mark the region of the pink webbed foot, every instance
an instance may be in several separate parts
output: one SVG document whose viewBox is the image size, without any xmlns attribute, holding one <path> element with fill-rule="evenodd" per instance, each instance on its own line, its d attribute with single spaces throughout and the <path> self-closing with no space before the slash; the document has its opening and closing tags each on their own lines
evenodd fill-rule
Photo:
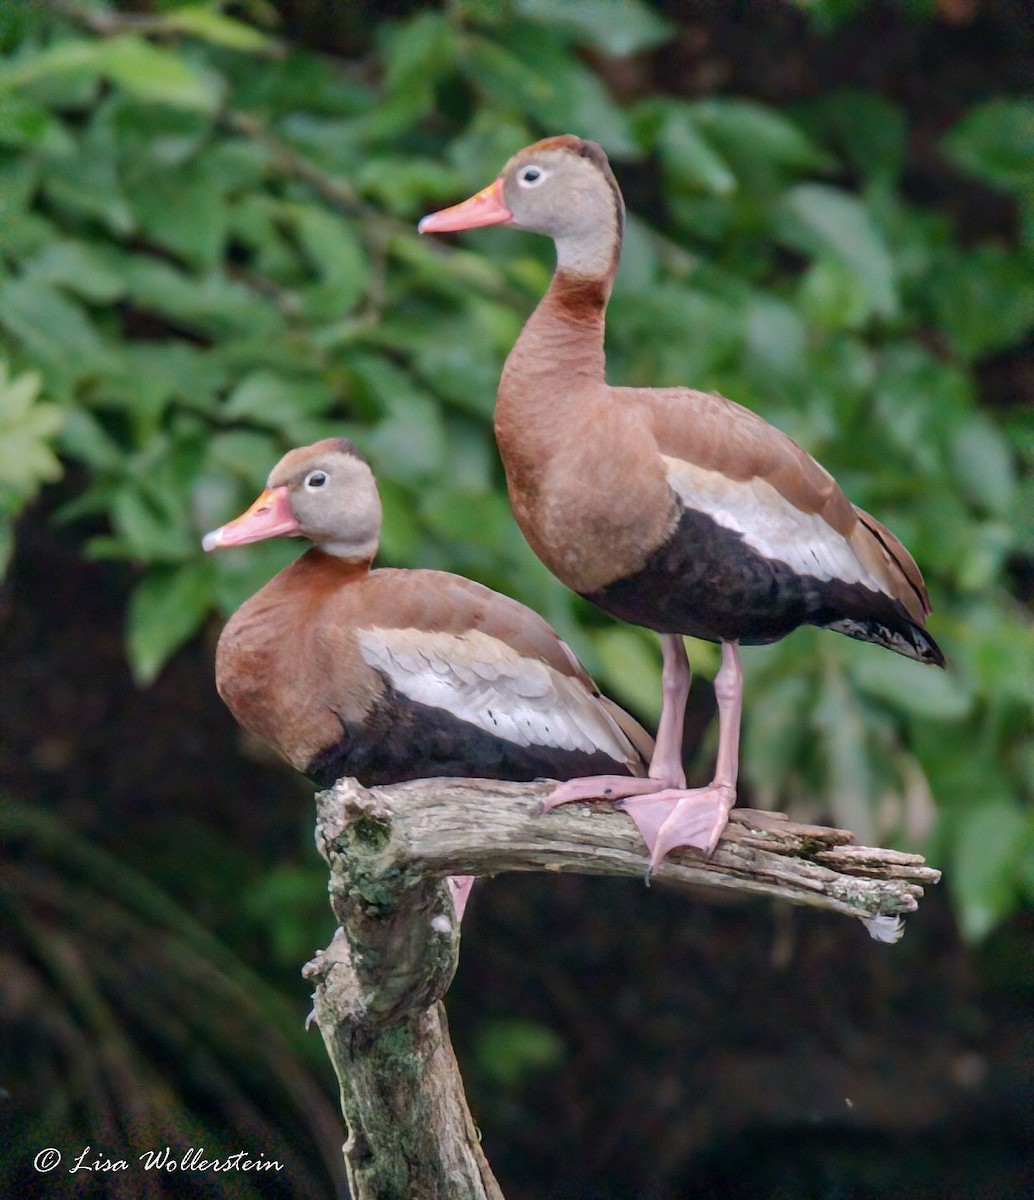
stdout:
<svg viewBox="0 0 1034 1200">
<path fill-rule="evenodd" d="M 548 811 L 562 804 L 585 800 L 620 800 L 657 790 L 663 783 L 651 778 L 614 775 L 604 775 L 575 779 L 559 784 L 542 802 L 543 811 Z"/>
<path fill-rule="evenodd" d="M 635 822 L 650 851 L 650 871 L 655 870 L 658 864 L 673 850 L 681 846 L 691 847 L 711 855 L 728 823 L 729 813 L 735 802 L 736 792 L 732 786 L 714 783 L 707 787 L 696 789 L 666 789 L 624 800 L 620 806 Z"/>
</svg>

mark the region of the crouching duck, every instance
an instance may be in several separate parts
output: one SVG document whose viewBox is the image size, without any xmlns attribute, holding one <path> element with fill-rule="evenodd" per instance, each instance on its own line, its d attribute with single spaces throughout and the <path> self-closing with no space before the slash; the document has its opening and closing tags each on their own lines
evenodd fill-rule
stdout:
<svg viewBox="0 0 1034 1200">
<path fill-rule="evenodd" d="M 663 636 L 662 714 L 648 778 L 593 777 L 568 782 L 552 793 L 548 805 L 601 796 L 618 800 L 640 827 L 655 864 L 678 845 L 713 851 L 736 797 L 742 685 L 739 645 L 771 643 L 803 624 L 813 624 L 888 648 L 920 662 L 944 665 L 944 655 L 925 628 L 929 599 L 918 567 L 900 542 L 876 520 L 850 503 L 829 473 L 791 439 L 752 412 L 720 396 L 688 389 L 609 386 L 605 379 L 604 318 L 621 247 L 625 205 L 605 154 L 596 143 L 565 134 L 539 142 L 514 155 L 497 180 L 469 200 L 422 219 L 421 232 L 440 232 L 501 223 L 543 234 L 556 242 L 557 266 L 548 291 L 528 321 L 503 367 L 494 422 L 514 515 L 534 551 L 565 584 L 614 616 L 654 629 Z M 720 642 L 722 663 L 714 683 L 720 724 L 716 770 L 709 787 L 686 789 L 681 750 L 684 710 L 691 678 L 682 635 Z"/>
<path fill-rule="evenodd" d="M 520 603 L 460 576 L 433 570 L 371 568 L 379 542 L 383 514 L 372 470 L 353 444 L 345 439 L 330 439 L 288 452 L 272 471 L 266 489 L 244 514 L 204 537 L 206 551 L 279 536 L 302 536 L 316 543 L 242 605 L 224 627 L 216 652 L 216 688 L 239 723 L 264 738 L 293 766 L 324 787 L 347 775 L 370 787 L 436 775 L 527 781 L 542 777 L 565 780 L 592 772 L 616 772 L 619 777 L 645 774 L 654 741 L 626 712 L 603 696 L 569 648 L 543 619 Z"/>
</svg>

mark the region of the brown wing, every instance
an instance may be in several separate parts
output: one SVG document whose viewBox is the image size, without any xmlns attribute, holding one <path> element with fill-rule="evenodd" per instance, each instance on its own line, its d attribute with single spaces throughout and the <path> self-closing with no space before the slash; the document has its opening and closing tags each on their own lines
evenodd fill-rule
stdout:
<svg viewBox="0 0 1034 1200">
<path fill-rule="evenodd" d="M 858 523 L 850 539 L 859 558 L 874 564 L 870 569 L 875 570 L 875 563 L 879 563 L 885 575 L 892 583 L 891 594 L 903 604 L 911 617 L 921 626 L 930 610 L 929 597 L 922 575 L 913 558 L 895 535 L 863 510 L 855 507 Z"/>
<path fill-rule="evenodd" d="M 603 698 L 572 652 L 543 619 L 521 604 L 461 577 L 433 571 L 384 569 L 372 572 L 349 592 L 360 593 L 359 606 L 349 613 L 359 651 L 366 664 L 412 700 L 448 710 L 486 731 L 522 744 L 606 754 L 635 773 L 645 773 L 653 739 L 628 715 Z"/>
<path fill-rule="evenodd" d="M 749 410 L 720 396 L 683 389 L 614 389 L 644 408 L 662 454 L 675 461 L 672 469 L 673 487 L 683 481 L 683 499 L 696 496 L 699 504 L 736 529 L 754 517 L 762 550 L 811 572 L 819 560 L 825 573 L 853 582 L 863 582 L 898 600 L 919 624 L 930 609 L 926 590 L 915 562 L 897 538 L 867 514 L 852 505 L 827 470 L 785 434 Z"/>
<path fill-rule="evenodd" d="M 719 395 L 681 389 L 614 389 L 629 392 L 646 410 L 661 453 L 679 458 L 739 482 L 762 479 L 799 511 L 818 514 L 833 528 L 847 537 L 856 522 L 853 508 L 829 472 L 791 438 L 748 409 Z"/>
</svg>

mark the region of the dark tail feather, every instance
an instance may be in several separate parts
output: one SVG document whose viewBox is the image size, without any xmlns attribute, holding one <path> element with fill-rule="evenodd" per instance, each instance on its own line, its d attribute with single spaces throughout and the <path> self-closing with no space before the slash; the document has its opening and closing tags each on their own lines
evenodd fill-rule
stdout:
<svg viewBox="0 0 1034 1200">
<path fill-rule="evenodd" d="M 885 620 L 874 618 L 846 618 L 827 623 L 823 626 L 853 638 L 878 644 L 904 656 L 920 662 L 945 667 L 946 661 L 944 654 L 933 638 L 924 628 L 907 618 L 902 617 Z"/>
</svg>

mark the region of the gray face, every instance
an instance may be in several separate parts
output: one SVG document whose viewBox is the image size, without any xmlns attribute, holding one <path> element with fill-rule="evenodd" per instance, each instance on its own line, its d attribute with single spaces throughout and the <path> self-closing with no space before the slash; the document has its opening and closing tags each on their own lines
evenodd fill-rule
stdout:
<svg viewBox="0 0 1034 1200">
<path fill-rule="evenodd" d="M 623 204 L 612 179 L 591 159 L 565 149 L 541 149 L 533 147 L 514 156 L 503 171 L 503 199 L 513 216 L 512 226 L 553 237 L 557 245 L 559 263 L 580 273 L 593 274 L 604 271 L 614 259 L 621 226 Z"/>
<path fill-rule="evenodd" d="M 382 512 L 375 480 L 367 463 L 353 451 L 342 451 L 334 441 L 291 452 L 282 460 L 269 478 L 269 487 L 286 486 L 290 508 L 299 523 L 299 534 L 309 538 L 327 552 L 351 560 L 370 560 L 376 552 L 382 521 Z"/>
</svg>

